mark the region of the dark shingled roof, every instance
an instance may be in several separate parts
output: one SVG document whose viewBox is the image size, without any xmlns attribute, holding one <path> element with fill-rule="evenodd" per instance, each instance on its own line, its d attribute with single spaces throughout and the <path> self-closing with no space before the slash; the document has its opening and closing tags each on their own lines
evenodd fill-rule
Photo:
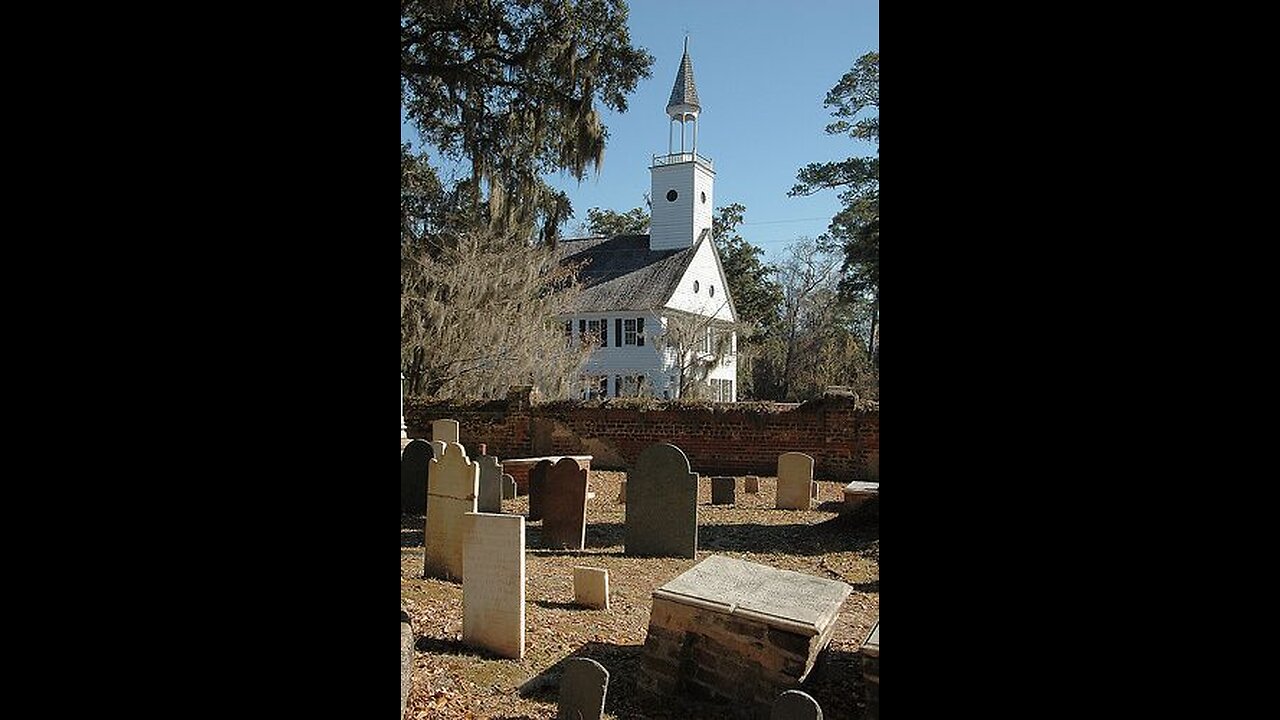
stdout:
<svg viewBox="0 0 1280 720">
<path fill-rule="evenodd" d="M 689 105 L 700 110 L 700 105 L 694 80 L 691 60 L 687 50 L 687 43 L 667 107 L 668 111 L 674 106 L 682 104 Z"/>
<path fill-rule="evenodd" d="M 559 261 L 564 262 L 589 261 L 578 274 L 585 287 L 573 311 L 641 310 L 661 307 L 671 297 L 685 269 L 693 257 L 694 247 L 653 251 L 649 249 L 649 235 L 622 235 L 609 238 L 587 238 L 560 241 L 557 246 Z"/>
</svg>

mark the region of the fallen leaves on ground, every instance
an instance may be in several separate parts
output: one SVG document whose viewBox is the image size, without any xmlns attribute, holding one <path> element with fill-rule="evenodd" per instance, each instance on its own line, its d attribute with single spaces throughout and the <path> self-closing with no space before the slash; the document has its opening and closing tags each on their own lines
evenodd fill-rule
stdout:
<svg viewBox="0 0 1280 720">
<path fill-rule="evenodd" d="M 744 494 L 742 477 L 737 479 L 735 506 L 710 506 L 710 478 L 699 477 L 699 545 L 696 559 L 638 558 L 623 556 L 625 505 L 616 501 L 625 472 L 590 471 L 590 486 L 596 497 L 588 501 L 585 551 L 539 550 L 541 521 L 526 526 L 526 656 L 520 661 L 504 659 L 462 644 L 462 584 L 423 577 L 423 517 L 402 515 L 401 604 L 411 617 L 415 641 L 414 675 L 405 718 L 534 720 L 555 718 L 560 668 L 567 656 L 591 657 L 610 671 L 605 718 L 723 718 L 725 710 L 675 698 L 653 699 L 636 689 L 653 590 L 714 553 L 845 582 L 854 588 L 842 607 L 831 642 L 801 689 L 816 698 L 828 720 L 860 718 L 864 705 L 858 648 L 878 618 L 878 519 L 838 513 L 844 483 L 822 481 L 814 511 L 774 510 L 776 478 L 760 477 L 760 493 Z M 596 610 L 574 607 L 572 569 L 576 564 L 609 569 L 610 610 Z M 528 515 L 527 496 L 503 501 L 503 513 Z"/>
</svg>

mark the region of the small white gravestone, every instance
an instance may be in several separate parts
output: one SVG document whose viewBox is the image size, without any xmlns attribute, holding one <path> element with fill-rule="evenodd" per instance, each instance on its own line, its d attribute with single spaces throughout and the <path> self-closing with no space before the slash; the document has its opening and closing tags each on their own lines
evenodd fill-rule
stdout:
<svg viewBox="0 0 1280 720">
<path fill-rule="evenodd" d="M 777 475 L 777 485 L 775 507 L 779 509 L 798 509 L 811 510 L 814 460 L 811 456 L 796 452 L 788 452 L 779 456 Z"/>
<path fill-rule="evenodd" d="M 607 610 L 609 609 L 608 569 L 576 566 L 573 568 L 574 592 L 574 600 L 577 605 Z"/>
</svg>

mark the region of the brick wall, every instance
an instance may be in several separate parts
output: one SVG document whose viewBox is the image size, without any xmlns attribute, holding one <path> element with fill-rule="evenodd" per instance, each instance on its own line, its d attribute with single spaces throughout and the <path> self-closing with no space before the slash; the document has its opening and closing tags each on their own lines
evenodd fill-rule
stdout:
<svg viewBox="0 0 1280 720">
<path fill-rule="evenodd" d="M 559 402 L 531 403 L 529 388 L 513 388 L 505 401 L 461 405 L 420 398 L 405 399 L 405 418 L 409 437 L 430 439 L 431 421 L 448 417 L 460 422 L 460 439 L 473 456 L 482 442 L 499 459 L 548 455 L 593 455 L 592 467 L 599 469 L 629 469 L 644 448 L 659 442 L 671 442 L 686 452 L 694 471 L 706 475 L 775 475 L 778 455 L 790 451 L 807 453 L 815 458 L 815 477 L 820 480 L 878 480 L 879 409 L 877 403 L 861 403 L 851 396 L 833 394 L 799 405 L 759 403 L 684 405 L 657 401 L 593 403 Z"/>
</svg>

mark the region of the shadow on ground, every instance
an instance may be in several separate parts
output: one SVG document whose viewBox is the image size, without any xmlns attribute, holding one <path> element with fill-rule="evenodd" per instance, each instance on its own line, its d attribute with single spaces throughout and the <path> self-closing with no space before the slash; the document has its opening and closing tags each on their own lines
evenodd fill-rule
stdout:
<svg viewBox="0 0 1280 720">
<path fill-rule="evenodd" d="M 503 660 L 507 659 L 485 649 L 464 645 L 461 640 L 421 636 L 415 642 L 415 649 L 419 652 L 473 657 L 488 660 Z"/>
<path fill-rule="evenodd" d="M 643 645 L 621 645 L 589 641 L 520 686 L 519 693 L 522 697 L 554 704 L 558 702 L 560 681 L 566 664 L 571 658 L 589 658 L 598 662 L 610 673 L 604 711 L 620 718 L 637 717 L 673 719 L 680 718 L 724 718 L 733 716 L 731 708 L 722 703 L 701 702 L 685 697 L 656 697 L 641 689 L 636 681 L 642 672 Z M 817 699 L 826 720 L 857 720 L 862 718 L 865 705 L 863 695 L 860 657 L 856 652 L 838 651 L 829 648 L 821 654 L 807 681 L 798 688 Z"/>
<path fill-rule="evenodd" d="M 862 553 L 878 547 L 879 530 L 877 521 L 868 521 L 846 515 L 839 515 L 813 525 L 802 523 L 779 525 L 752 524 L 700 525 L 698 529 L 698 549 L 709 551 L 717 550 L 768 553 L 772 552 L 796 555 L 814 555 L 850 551 Z"/>
<path fill-rule="evenodd" d="M 423 547 L 425 540 L 425 517 L 420 515 L 402 514 L 401 527 L 401 547 Z"/>
</svg>

